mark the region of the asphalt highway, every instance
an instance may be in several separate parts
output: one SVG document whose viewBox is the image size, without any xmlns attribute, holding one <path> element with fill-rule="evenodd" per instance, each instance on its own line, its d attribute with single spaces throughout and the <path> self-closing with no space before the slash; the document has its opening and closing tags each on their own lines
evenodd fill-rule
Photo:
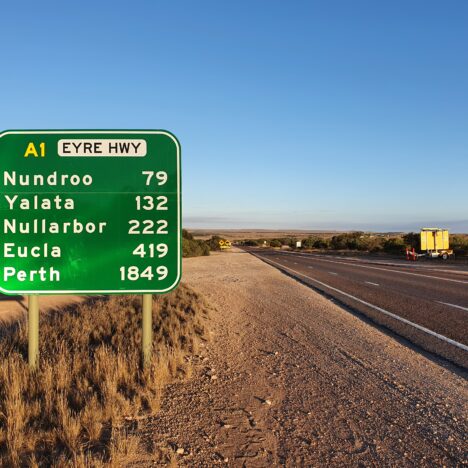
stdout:
<svg viewBox="0 0 468 468">
<path fill-rule="evenodd" d="M 440 262 L 434 262 L 419 264 L 400 262 L 386 262 L 367 259 L 345 258 L 315 254 L 262 249 L 249 249 L 248 251 L 286 273 L 322 292 L 336 301 L 386 327 L 426 350 L 450 360 L 464 367 L 468 367 L 468 275 L 465 269 L 447 268 Z"/>
</svg>

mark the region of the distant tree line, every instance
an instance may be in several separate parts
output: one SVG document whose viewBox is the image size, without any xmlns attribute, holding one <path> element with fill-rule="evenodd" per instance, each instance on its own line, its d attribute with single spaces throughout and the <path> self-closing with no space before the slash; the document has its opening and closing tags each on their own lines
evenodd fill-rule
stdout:
<svg viewBox="0 0 468 468">
<path fill-rule="evenodd" d="M 239 242 L 239 244 L 247 246 L 266 246 L 277 248 L 284 246 L 291 248 L 296 248 L 296 242 L 301 241 L 303 249 L 332 250 L 350 251 L 381 252 L 393 254 L 403 254 L 407 248 L 419 250 L 420 246 L 420 234 L 412 232 L 400 235 L 391 235 L 375 234 L 358 231 L 353 232 L 341 233 L 330 237 L 316 236 L 310 236 L 306 238 L 290 237 L 270 239 L 247 239 Z M 468 235 L 450 235 L 450 248 L 453 249 L 456 255 L 468 255 Z"/>
</svg>

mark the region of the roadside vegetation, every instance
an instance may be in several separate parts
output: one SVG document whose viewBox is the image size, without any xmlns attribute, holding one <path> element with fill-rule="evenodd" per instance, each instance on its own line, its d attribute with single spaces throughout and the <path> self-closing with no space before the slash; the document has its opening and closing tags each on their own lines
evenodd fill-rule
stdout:
<svg viewBox="0 0 468 468">
<path fill-rule="evenodd" d="M 453 248 L 455 254 L 458 255 L 463 255 L 468 256 L 468 235 L 454 235 L 450 237 L 451 248 Z"/>
<path fill-rule="evenodd" d="M 284 246 L 291 248 L 296 248 L 296 242 L 301 241 L 302 249 L 326 250 L 337 251 L 355 251 L 376 253 L 380 252 L 399 255 L 405 253 L 406 248 L 411 248 L 419 249 L 420 238 L 419 233 L 393 234 L 376 234 L 357 231 L 328 236 L 310 236 L 306 238 L 291 237 L 271 239 L 248 239 L 238 242 L 240 245 L 251 246 L 265 246 L 277 248 Z M 458 256 L 468 256 L 468 235 L 450 235 L 450 246 Z"/>
<path fill-rule="evenodd" d="M 210 248 L 208 244 L 203 240 L 195 239 L 191 233 L 184 229 L 182 233 L 182 239 L 183 257 L 187 257 L 208 256 L 210 253 Z"/>
<path fill-rule="evenodd" d="M 194 237 L 188 230 L 183 229 L 182 235 L 183 247 L 183 257 L 208 256 L 211 251 L 217 251 L 221 250 L 219 242 L 224 239 L 219 236 L 212 236 L 209 240 L 195 239 Z"/>
<path fill-rule="evenodd" d="M 144 446 L 129 422 L 138 424 L 139 419 L 158 411 L 164 386 L 175 379 L 183 379 L 190 374 L 189 356 L 197 351 L 200 340 L 204 339 L 204 322 L 208 309 L 201 298 L 187 286 L 181 285 L 171 294 L 154 298 L 153 314 L 154 350 L 151 367 L 145 371 L 140 371 L 141 325 L 141 296 L 130 295 L 95 298 L 59 311 L 46 313 L 41 316 L 40 369 L 31 373 L 27 364 L 27 327 L 24 321 L 0 330 L 0 466 L 58 466 L 123 466 L 137 454 L 154 453 L 154 448 Z M 161 463 L 172 462 L 173 452 L 160 453 Z"/>
</svg>

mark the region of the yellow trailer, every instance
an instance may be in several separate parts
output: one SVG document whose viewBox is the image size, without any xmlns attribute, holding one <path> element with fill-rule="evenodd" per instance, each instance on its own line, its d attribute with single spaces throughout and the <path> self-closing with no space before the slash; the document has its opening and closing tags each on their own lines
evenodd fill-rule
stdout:
<svg viewBox="0 0 468 468">
<path fill-rule="evenodd" d="M 441 258 L 445 260 L 453 255 L 453 250 L 449 249 L 449 233 L 447 229 L 433 228 L 422 228 L 420 232 L 420 237 L 421 251 L 425 251 L 425 255 L 432 258 Z"/>
</svg>

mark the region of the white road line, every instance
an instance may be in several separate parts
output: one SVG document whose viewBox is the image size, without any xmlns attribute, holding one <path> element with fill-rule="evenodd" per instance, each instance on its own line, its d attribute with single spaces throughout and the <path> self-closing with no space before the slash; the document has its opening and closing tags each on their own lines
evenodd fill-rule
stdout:
<svg viewBox="0 0 468 468">
<path fill-rule="evenodd" d="M 464 284 L 468 284 L 468 281 L 459 280 L 428 275 L 416 273 L 393 270 L 386 268 L 376 267 L 365 265 L 352 264 L 344 262 L 339 262 L 325 259 L 321 258 L 320 261 L 344 265 L 348 265 L 352 267 L 366 268 L 371 269 L 391 272 L 396 273 L 409 275 L 423 277 L 458 283 Z M 312 258 L 314 257 L 295 254 L 294 255 L 300 256 L 303 258 Z"/>
<path fill-rule="evenodd" d="M 284 269 L 290 271 L 299 276 L 304 277 L 329 289 L 339 293 L 386 315 L 396 320 L 411 326 L 425 333 L 435 337 L 442 341 L 452 344 L 452 345 L 465 351 L 468 351 L 468 346 L 446 337 L 418 324 L 412 322 L 375 305 L 358 298 L 339 289 L 331 286 L 316 279 L 298 272 L 279 263 L 259 256 L 255 254 L 252 254 L 270 263 L 275 264 Z"/>
<path fill-rule="evenodd" d="M 365 283 L 376 286 L 379 286 L 379 284 L 373 282 L 365 281 Z"/>
<path fill-rule="evenodd" d="M 453 304 L 440 301 L 437 301 L 438 303 L 446 305 L 452 307 L 460 309 L 468 312 L 468 308 L 461 306 Z"/>
</svg>

